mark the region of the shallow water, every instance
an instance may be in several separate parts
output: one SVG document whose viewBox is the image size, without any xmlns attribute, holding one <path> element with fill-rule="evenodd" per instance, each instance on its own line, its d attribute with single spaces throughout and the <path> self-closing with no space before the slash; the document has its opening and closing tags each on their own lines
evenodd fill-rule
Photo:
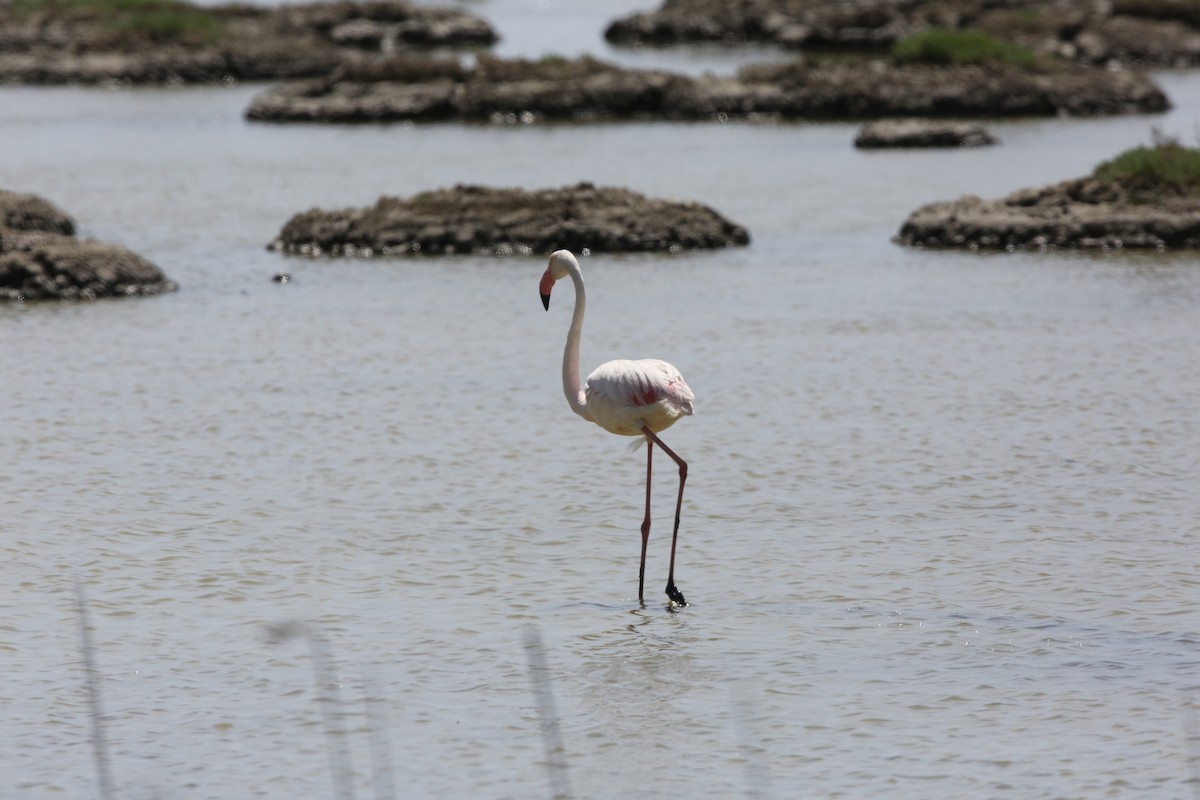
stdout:
<svg viewBox="0 0 1200 800">
<path fill-rule="evenodd" d="M 1194 254 L 963 254 L 901 249 L 888 240 L 917 204 L 967 193 L 991 196 L 1084 173 L 1100 160 L 1149 139 L 1152 124 L 1188 139 L 1200 114 L 1200 74 L 1159 75 L 1178 108 L 1164 117 L 993 122 L 1001 147 L 940 153 L 858 153 L 852 124 L 284 127 L 245 124 L 240 113 L 259 87 L 142 90 L 0 89 L 0 186 L 41 193 L 72 212 L 85 235 L 134 247 L 182 284 L 178 294 L 137 301 L 0 307 L 0 533 L 5 579 L 0 586 L 0 797 L 97 797 L 72 587 L 78 577 L 89 595 L 114 772 L 121 797 L 334 797 L 308 646 L 268 640 L 269 625 L 302 619 L 330 643 L 358 793 L 387 782 L 371 768 L 368 728 L 383 732 L 401 796 L 519 798 L 551 794 L 523 635 L 533 625 L 543 637 L 575 797 L 1194 797 L 1200 744 L 1186 735 L 1200 692 L 1197 560 L 1200 378 L 1195 337 L 1200 267 Z M 544 188 L 584 180 L 710 203 L 751 230 L 752 247 L 715 253 L 588 258 L 584 369 L 615 356 L 661 356 L 680 366 L 697 395 L 697 413 L 663 436 L 690 464 L 677 578 L 692 605 L 671 613 L 662 596 L 675 483 L 660 456 L 644 610 L 635 601 L 645 453 L 572 417 L 557 384 L 570 289 L 545 313 L 535 294 L 543 259 L 289 260 L 264 249 L 291 213 L 466 182 Z M 468 6 L 497 20 L 508 43 L 582 40 L 579 18 L 498 0 Z M 706 62 L 696 51 L 652 56 L 691 69 Z"/>
</svg>

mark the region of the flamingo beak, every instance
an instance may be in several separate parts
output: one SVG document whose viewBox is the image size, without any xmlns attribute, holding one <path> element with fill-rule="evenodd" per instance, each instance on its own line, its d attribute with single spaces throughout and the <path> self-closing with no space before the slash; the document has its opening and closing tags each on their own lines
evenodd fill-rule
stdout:
<svg viewBox="0 0 1200 800">
<path fill-rule="evenodd" d="M 548 267 L 540 280 L 539 289 L 540 296 L 545 310 L 549 308 L 550 295 L 555 281 Z"/>
</svg>

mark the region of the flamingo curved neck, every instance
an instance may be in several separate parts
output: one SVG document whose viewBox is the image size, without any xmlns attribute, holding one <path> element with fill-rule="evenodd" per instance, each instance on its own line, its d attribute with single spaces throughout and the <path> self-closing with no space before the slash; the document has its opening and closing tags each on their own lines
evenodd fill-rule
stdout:
<svg viewBox="0 0 1200 800">
<path fill-rule="evenodd" d="M 568 271 L 574 285 L 575 293 L 574 309 L 564 351 L 562 376 L 564 394 L 571 409 L 580 416 L 590 421 L 592 417 L 587 408 L 586 396 L 581 387 L 580 370 L 580 343 L 586 303 L 586 295 L 583 278 L 577 265 L 571 264 Z"/>
</svg>

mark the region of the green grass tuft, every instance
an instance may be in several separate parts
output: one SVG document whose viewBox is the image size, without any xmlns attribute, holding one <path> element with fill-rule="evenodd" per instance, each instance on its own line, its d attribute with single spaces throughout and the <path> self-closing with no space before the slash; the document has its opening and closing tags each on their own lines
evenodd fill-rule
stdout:
<svg viewBox="0 0 1200 800">
<path fill-rule="evenodd" d="M 97 20 L 107 35 L 117 40 L 147 40 L 160 43 L 177 42 L 203 44 L 215 42 L 224 33 L 224 24 L 216 15 L 182 0 L 14 0 L 11 7 L 18 12 L 31 13 L 40 11 L 61 12 L 69 15 Z"/>
<path fill-rule="evenodd" d="M 1132 194 L 1144 198 L 1159 194 L 1188 194 L 1200 192 L 1200 149 L 1187 147 L 1175 141 L 1161 141 L 1150 147 L 1143 146 L 1126 151 L 1096 167 L 1093 173 L 1094 178 L 1104 183 L 1118 183 L 1128 188 Z"/>
<path fill-rule="evenodd" d="M 1006 63 L 1026 66 L 1035 63 L 1036 55 L 1026 48 L 999 40 L 981 31 L 964 30 L 931 29 L 897 41 L 892 48 L 892 57 L 902 63 L 963 64 Z"/>
<path fill-rule="evenodd" d="M 112 29 L 119 36 L 129 36 L 148 39 L 156 42 L 189 41 L 200 43 L 211 43 L 216 41 L 223 31 L 223 25 L 218 19 L 202 12 L 172 8 L 162 8 L 138 12 L 125 19 L 114 22 Z"/>
</svg>

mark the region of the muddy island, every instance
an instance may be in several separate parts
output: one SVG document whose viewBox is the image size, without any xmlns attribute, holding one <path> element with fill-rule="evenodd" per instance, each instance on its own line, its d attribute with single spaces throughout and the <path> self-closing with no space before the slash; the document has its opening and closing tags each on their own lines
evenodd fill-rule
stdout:
<svg viewBox="0 0 1200 800">
<path fill-rule="evenodd" d="M 979 124 L 918 119 L 887 119 L 867 123 L 857 133 L 854 143 L 856 147 L 863 149 L 900 148 L 934 148 L 973 147 L 995 144 L 997 140 Z"/>
<path fill-rule="evenodd" d="M 43 300 L 90 300 L 102 297 L 122 297 L 159 294 L 177 288 L 154 264 L 123 247 L 75 238 L 75 222 L 62 210 L 36 195 L 11 192 L 0 189 L 0 302 L 19 302 Z"/>
<path fill-rule="evenodd" d="M 651 46 L 705 42 L 730 44 L 761 43 L 790 48 L 846 50 L 889 47 L 907 37 L 931 30 L 977 30 L 1043 54 L 1051 54 L 1091 64 L 1123 63 L 1133 66 L 1187 66 L 1200 64 L 1200 6 L 1191 0 L 1114 0 L 1094 3 L 1075 0 L 1048 0 L 1034 4 L 1025 0 L 957 0 L 941 3 L 877 0 L 849 3 L 832 0 L 743 0 L 734 4 L 723 0 L 666 0 L 658 10 L 613 20 L 604 36 L 613 44 Z"/>
<path fill-rule="evenodd" d="M 1138 248 L 1200 248 L 1200 151 L 1171 142 L 1159 143 L 1152 147 L 1134 148 L 1096 167 L 1092 175 L 1037 188 L 1018 190 L 1001 199 L 986 200 L 969 195 L 954 201 L 932 203 L 914 211 L 894 239 L 902 245 L 977 249 Z"/>
<path fill-rule="evenodd" d="M 867 119 L 892 116 L 944 117 L 1087 115 L 1160 112 L 1170 107 L 1165 94 L 1143 72 L 1106 70 L 1055 59 L 984 59 L 971 63 L 934 63 L 919 57 L 821 60 L 799 59 L 788 64 L 745 66 L 735 76 L 686 76 L 660 71 L 622 68 L 587 56 L 576 59 L 549 57 L 536 61 L 479 55 L 473 68 L 446 60 L 401 56 L 368 64 L 344 65 L 325 78 L 293 82 L 270 89 L 254 98 L 245 116 L 258 121 L 335 123 L 417 121 L 536 122 L 546 120 L 587 121 L 606 118 L 692 120 L 742 118 Z"/>
<path fill-rule="evenodd" d="M 533 191 L 465 185 L 417 194 L 409 198 L 383 197 L 372 207 L 329 211 L 314 209 L 297 214 L 288 221 L 269 248 L 291 254 L 358 256 L 476 254 L 483 255 L 544 254 L 563 247 L 578 252 L 678 252 L 685 249 L 716 248 L 749 244 L 748 231 L 703 204 L 650 198 L 627 189 L 601 187 L 582 183 L 569 187 Z"/>
<path fill-rule="evenodd" d="M 341 64 L 407 48 L 490 46 L 498 38 L 488 22 L 460 11 L 409 5 L 401 0 L 372 0 L 361 4 L 345 0 L 270 7 L 247 5 L 196 6 L 180 0 L 15 0 L 0 3 L 0 83 L 44 84 L 99 83 L 162 84 L 293 79 L 327 74 Z"/>
</svg>

